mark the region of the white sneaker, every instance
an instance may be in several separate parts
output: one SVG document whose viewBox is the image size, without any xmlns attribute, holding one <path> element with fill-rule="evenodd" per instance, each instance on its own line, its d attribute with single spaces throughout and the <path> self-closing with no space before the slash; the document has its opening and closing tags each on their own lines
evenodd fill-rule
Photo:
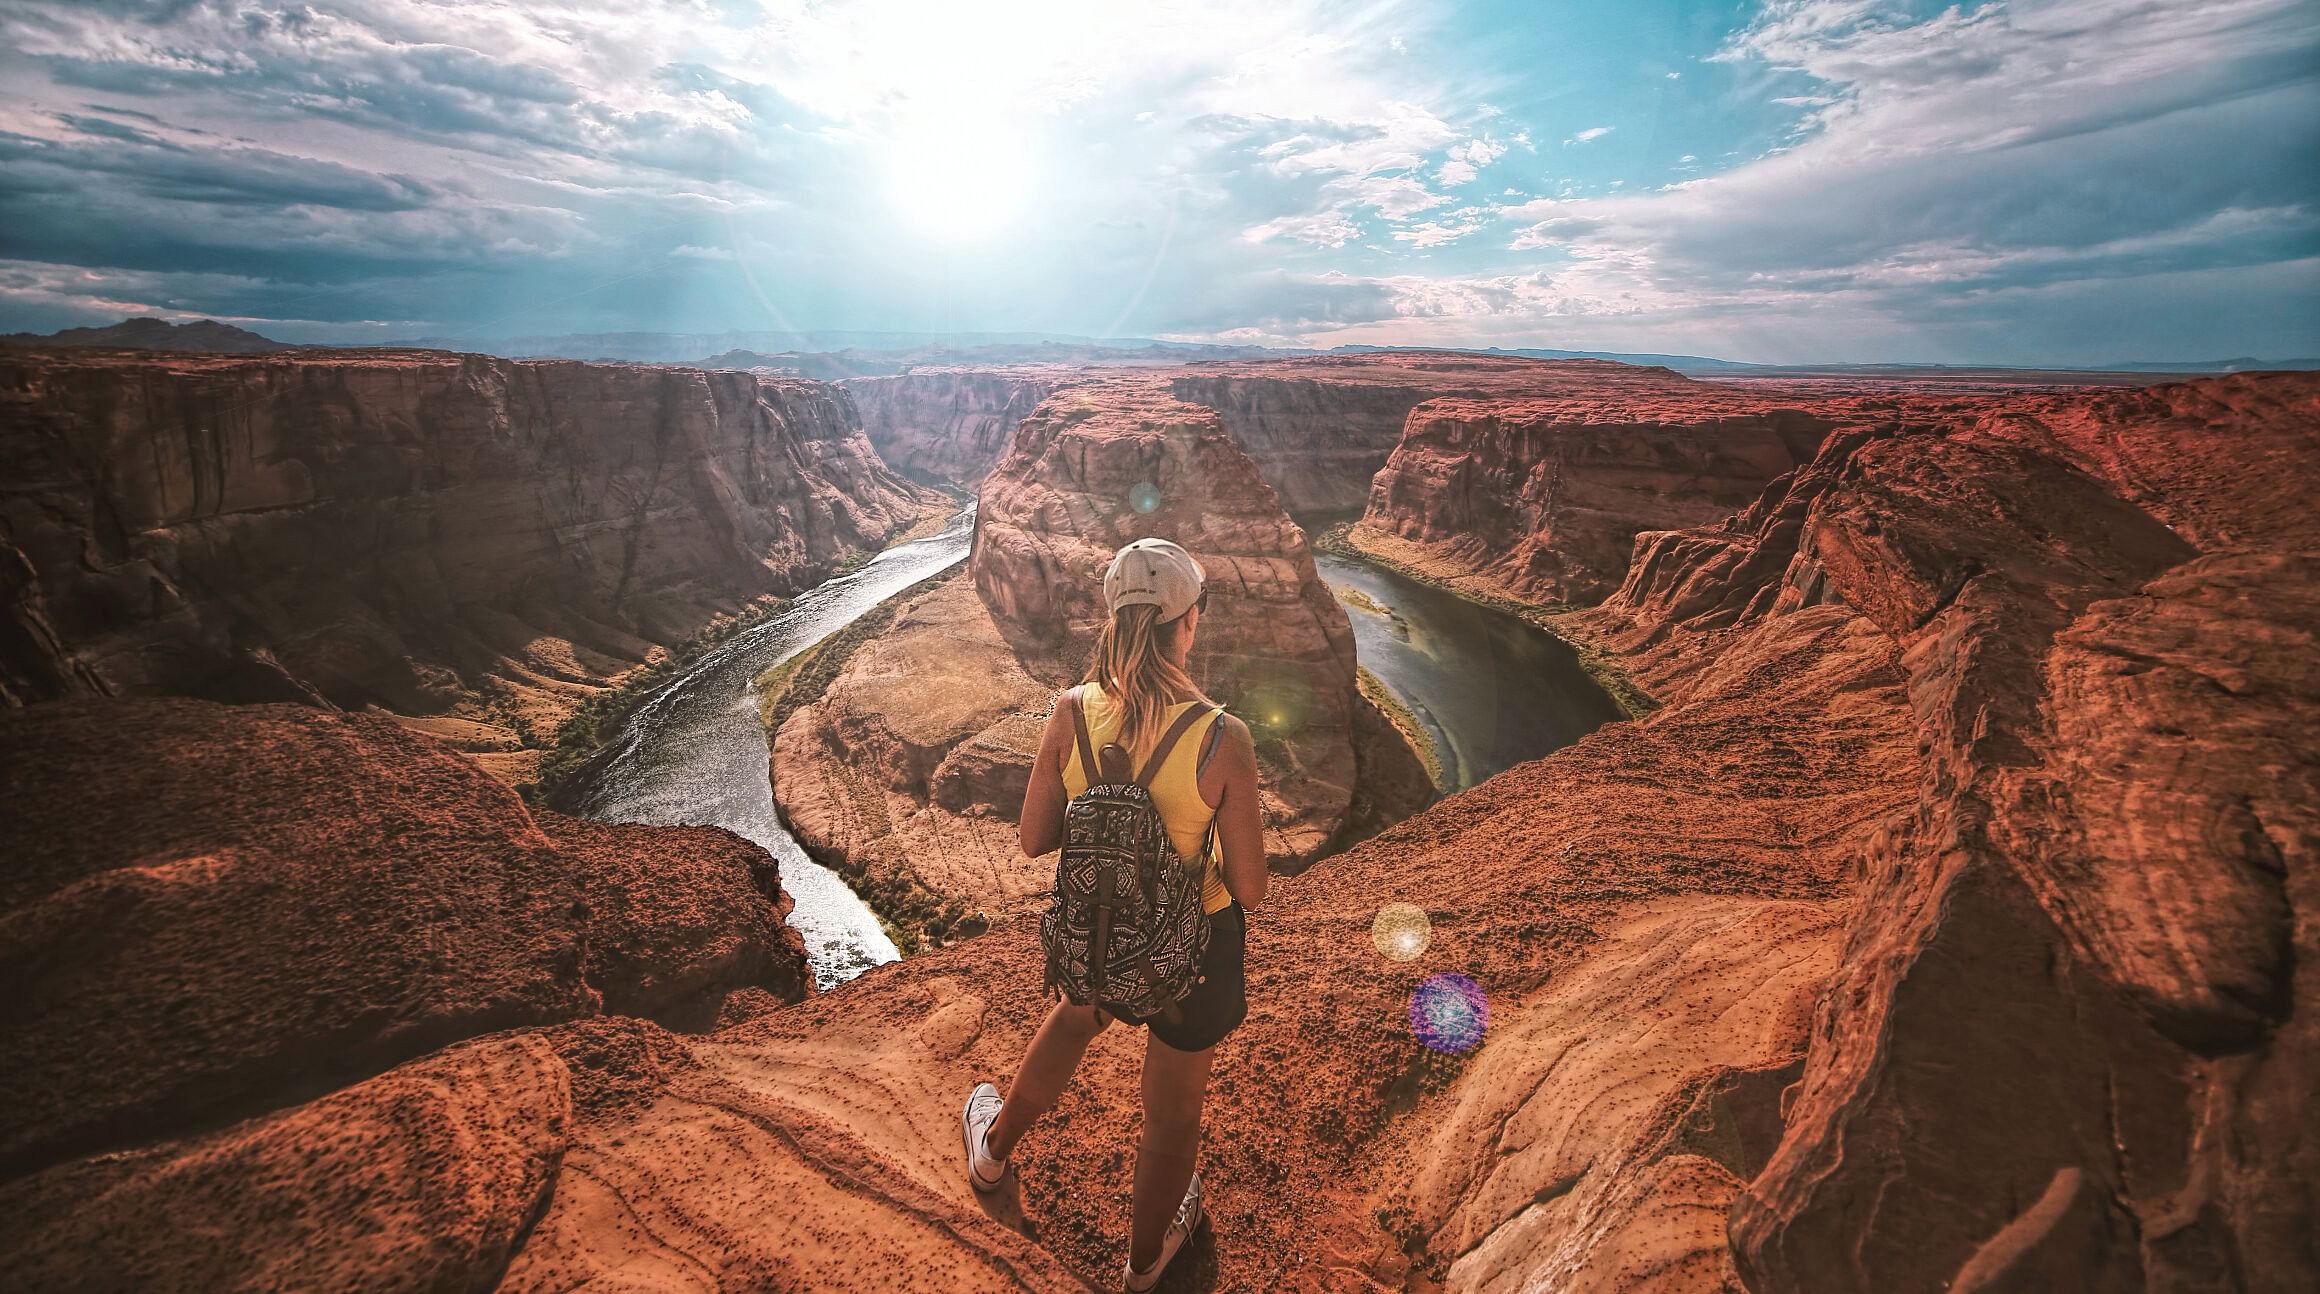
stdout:
<svg viewBox="0 0 2320 1294">
<path fill-rule="evenodd" d="M 990 1156 L 987 1147 L 988 1134 L 1004 1102 L 994 1084 L 985 1082 L 977 1084 L 967 1097 L 962 1113 L 962 1135 L 971 1185 L 978 1193 L 989 1193 L 1000 1188 L 1009 1169 L 1008 1162 Z"/>
<path fill-rule="evenodd" d="M 1139 1273 L 1130 1262 L 1125 1268 L 1124 1281 L 1127 1290 L 1138 1294 L 1155 1289 L 1168 1265 L 1197 1229 L 1202 1213 L 1202 1189 L 1197 1169 L 1189 1182 L 1178 1211 L 1163 1237 L 1159 1256 L 1149 1270 Z"/>
</svg>

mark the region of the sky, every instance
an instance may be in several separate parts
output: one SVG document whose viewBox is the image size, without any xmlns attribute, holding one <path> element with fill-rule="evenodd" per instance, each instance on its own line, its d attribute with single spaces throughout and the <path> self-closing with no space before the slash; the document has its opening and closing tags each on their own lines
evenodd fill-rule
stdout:
<svg viewBox="0 0 2320 1294">
<path fill-rule="evenodd" d="M 2310 0 L 2025 0 L 1945 7 L 1852 0 L 1529 2 L 778 0 L 0 0 L 0 330 L 48 330 L 139 315 L 223 319 L 284 340 L 347 342 L 618 331 L 839 330 L 1030 333 L 1325 346 L 1351 343 L 1673 352 L 1751 361 L 2057 364 L 2320 356 L 2320 5 Z"/>
</svg>

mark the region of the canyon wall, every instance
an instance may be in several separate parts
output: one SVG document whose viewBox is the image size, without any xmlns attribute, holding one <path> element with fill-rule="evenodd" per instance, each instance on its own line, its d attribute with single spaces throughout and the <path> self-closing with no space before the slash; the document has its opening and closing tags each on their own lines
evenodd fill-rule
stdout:
<svg viewBox="0 0 2320 1294">
<path fill-rule="evenodd" d="M 1675 704 L 1714 686 L 1724 645 L 1764 623 L 1848 607 L 1898 648 L 1919 757 L 1912 803 L 1881 824 L 1860 855 L 1857 892 L 1774 1152 L 1731 1210 L 1734 1254 L 1753 1289 L 2292 1289 L 2320 1280 L 2320 1260 L 2299 1223 L 2320 1205 L 2320 1148 L 2310 1136 L 2320 1036 L 2311 1019 L 2320 877 L 2320 762 L 2307 735 L 2320 712 L 2320 525 L 2286 501 L 2320 475 L 2320 378 L 2274 375 L 2013 403 L 1953 425 L 1905 416 L 1832 438 L 1815 460 L 1728 524 L 1639 539 L 1637 564 L 1618 595 L 1580 620 L 1682 683 Z"/>
<path fill-rule="evenodd" d="M 1749 504 L 1769 482 L 1807 459 L 1843 415 L 1827 410 L 1779 407 L 1771 401 L 1644 373 L 1581 395 L 1495 400 L 1439 399 L 1415 408 L 1393 457 L 1376 476 L 1352 542 L 1431 575 L 1525 602 L 1591 604 L 1620 587 L 1636 533 L 1711 522 Z"/>
<path fill-rule="evenodd" d="M 1007 450 L 1017 426 L 1057 387 L 1079 378 L 1073 369 L 1013 369 L 937 368 L 896 375 L 855 378 L 839 382 L 856 404 L 865 433 L 884 460 L 900 470 L 969 487 L 975 486 Z"/>
<path fill-rule="evenodd" d="M 1597 361 L 1544 361 L 1515 357 L 1415 350 L 1311 357 L 1256 363 L 1221 362 L 1191 365 L 1172 379 L 1171 390 L 1178 399 L 1211 407 L 1294 515 L 1361 511 L 1370 496 L 1372 482 L 1401 442 L 1410 411 L 1429 399 L 1457 397 L 1481 399 L 1600 393 L 1610 386 L 1688 389 L 1694 385 L 1668 370 Z"/>
<path fill-rule="evenodd" d="M 1434 393 L 1422 385 L 1387 381 L 1343 381 L 1344 372 L 1293 376 L 1260 370 L 1237 375 L 1202 372 L 1175 378 L 1171 389 L 1178 400 L 1214 408 L 1229 433 L 1257 465 L 1262 477 L 1279 492 L 1285 510 L 1298 514 L 1352 511 L 1364 505 L 1370 482 L 1399 441 L 1408 411 Z"/>
<path fill-rule="evenodd" d="M 845 394 L 820 383 L 696 369 L 511 360 L 436 352 L 351 351 L 236 358 L 64 352 L 0 354 L 0 692 L 12 705 L 77 693 L 176 693 L 230 700 L 297 699 L 423 716 L 453 713 L 546 736 L 562 713 L 614 675 L 754 596 L 798 591 L 915 520 L 932 500 L 887 469 L 858 428 Z"/>
</svg>

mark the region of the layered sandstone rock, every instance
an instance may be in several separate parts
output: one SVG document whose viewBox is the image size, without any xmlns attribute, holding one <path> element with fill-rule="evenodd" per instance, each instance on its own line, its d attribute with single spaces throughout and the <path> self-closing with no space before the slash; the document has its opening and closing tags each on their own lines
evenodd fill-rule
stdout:
<svg viewBox="0 0 2320 1294">
<path fill-rule="evenodd" d="M 1329 843 L 1352 803 L 1356 768 L 1351 738 L 1356 704 L 1353 638 L 1344 613 L 1317 575 L 1305 536 L 1211 410 L 1176 400 L 1154 384 L 1123 378 L 1059 391 L 1024 424 L 1009 455 L 983 483 L 969 573 L 1000 634 L 1039 674 L 1076 679 L 1101 620 L 1101 573 L 1119 545 L 1150 535 L 1185 545 L 1205 566 L 1211 600 L 1188 665 L 1210 694 L 1247 719 L 1258 738 L 1270 854 L 1287 866 L 1311 861 Z"/>
<path fill-rule="evenodd" d="M 1073 370 L 1056 366 L 1019 369 L 931 368 L 897 375 L 855 378 L 841 382 L 857 407 L 865 433 L 886 462 L 901 470 L 970 487 L 977 485 L 1008 448 L 1016 428 L 1051 391 L 1076 378 Z"/>
<path fill-rule="evenodd" d="M 880 463 L 839 391 L 813 382 L 679 368 L 509 360 L 435 352 L 351 352 L 240 358 L 11 351 L 0 365 L 0 692 L 12 705 L 72 693 L 176 693 L 230 700 L 302 699 L 480 721 L 505 736 L 547 736 L 578 699 L 720 612 L 760 595 L 797 591 L 917 518 L 927 498 Z"/>
<path fill-rule="evenodd" d="M 0 1039 L 11 1059 L 0 1085 L 0 1173 L 325 1090 L 461 1038 L 519 1025 L 611 1011 L 704 1028 L 734 990 L 755 989 L 792 1001 L 806 993 L 805 957 L 770 858 L 722 829 L 617 827 L 533 812 L 474 764 L 380 717 L 335 715 L 301 706 L 226 706 L 177 698 L 54 702 L 0 717 L 0 768 L 7 770 L 9 813 L 0 816 L 0 959 L 14 984 L 38 987 L 10 1004 Z"/>
<path fill-rule="evenodd" d="M 1360 509 L 1367 497 L 1370 483 L 1400 439 L 1409 410 L 1435 393 L 1414 374 L 1404 374 L 1372 362 L 1329 360 L 1211 370 L 1208 366 L 1173 380 L 1172 391 L 1179 400 L 1211 407 L 1293 514 L 1343 512 Z"/>
<path fill-rule="evenodd" d="M 1587 393 L 1541 399 L 1435 400 L 1417 408 L 1392 459 L 1377 476 L 1354 541 L 1422 571 L 1526 602 L 1590 604 L 1613 592 L 1622 580 L 1636 533 L 1714 521 L 1750 503 L 1769 482 L 1808 458 L 1835 423 L 1828 415 L 1732 394 L 1647 369 Z"/>
<path fill-rule="evenodd" d="M 1359 512 L 1370 498 L 1372 482 L 1403 438 L 1410 412 L 1425 401 L 1441 398 L 1515 399 L 1570 395 L 1599 397 L 1612 388 L 1654 389 L 1691 386 L 1668 370 L 1597 361 L 1544 361 L 1511 356 L 1422 351 L 1391 351 L 1250 363 L 1219 362 L 1190 365 L 1170 385 L 1178 399 L 1212 407 L 1293 515 Z"/>
<path fill-rule="evenodd" d="M 1648 655 L 1710 657 L 1734 634 L 1813 604 L 1853 607 L 1902 649 L 1923 760 L 1914 805 L 1881 830 L 1863 859 L 1863 888 L 1778 1150 L 1733 1212 L 1735 1250 L 1754 1288 L 2296 1288 L 2320 1272 L 2289 1216 L 2310 1212 L 2320 1165 L 2308 1128 L 2317 1036 L 2299 1009 L 2309 999 L 2320 761 L 2298 737 L 2320 713 L 2311 649 L 2320 617 L 2320 528 L 2281 501 L 2320 472 L 2320 380 L 2274 376 L 2229 378 L 2134 392 L 2025 401 L 1945 427 L 1906 420 L 1833 438 L 1815 461 L 1729 525 L 1640 539 L 1637 564 L 1621 594 L 1594 615 Z"/>
</svg>

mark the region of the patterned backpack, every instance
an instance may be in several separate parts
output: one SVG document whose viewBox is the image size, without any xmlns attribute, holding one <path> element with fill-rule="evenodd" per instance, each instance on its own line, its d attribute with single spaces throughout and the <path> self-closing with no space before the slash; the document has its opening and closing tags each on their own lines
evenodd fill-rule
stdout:
<svg viewBox="0 0 2320 1294">
<path fill-rule="evenodd" d="M 1221 707 L 1188 706 L 1165 732 L 1137 777 L 1127 778 L 1128 752 L 1116 742 L 1105 743 L 1100 756 L 1092 749 L 1081 703 L 1074 698 L 1073 715 L 1080 761 L 1090 784 L 1066 804 L 1064 836 L 1051 906 L 1041 922 L 1049 991 L 1060 990 L 1074 1002 L 1100 1004 L 1122 1019 L 1178 1018 L 1178 1004 L 1192 989 L 1211 934 L 1203 906 L 1204 866 L 1214 840 L 1213 819 L 1196 864 L 1189 867 L 1176 851 L 1147 787 L 1183 733 L 1204 714 Z"/>
</svg>

